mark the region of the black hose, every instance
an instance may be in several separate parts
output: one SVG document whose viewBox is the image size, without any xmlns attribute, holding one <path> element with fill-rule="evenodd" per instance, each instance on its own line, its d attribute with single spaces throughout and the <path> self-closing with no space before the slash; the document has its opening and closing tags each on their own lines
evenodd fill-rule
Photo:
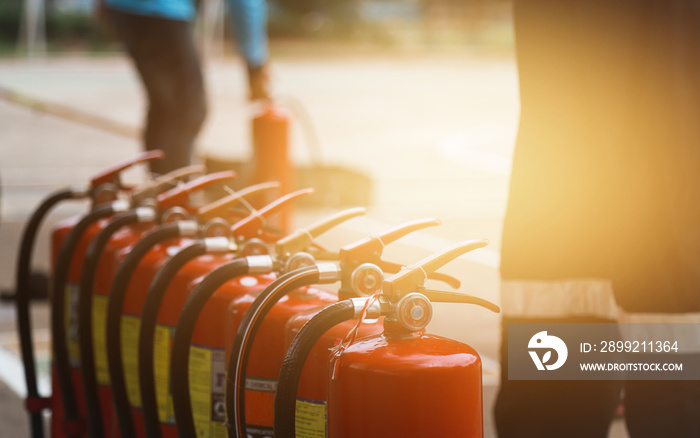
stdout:
<svg viewBox="0 0 700 438">
<path fill-rule="evenodd" d="M 287 294 L 297 288 L 319 283 L 319 268 L 315 265 L 308 267 L 304 267 L 288 273 L 278 278 L 259 294 L 245 314 L 237 331 L 229 358 L 226 383 L 226 403 L 228 436 L 242 438 L 246 436 L 245 425 L 245 382 L 249 357 L 252 346 L 252 340 L 262 321 L 274 304 Z"/>
<path fill-rule="evenodd" d="M 138 350 L 138 363 L 139 385 L 141 393 L 142 409 L 146 434 L 149 438 L 161 438 L 161 431 L 158 410 L 154 372 L 154 339 L 158 313 L 163 298 L 172 279 L 181 267 L 194 258 L 206 254 L 206 244 L 202 241 L 197 241 L 181 250 L 167 261 L 163 267 L 158 273 L 151 284 L 145 301 L 140 323 Z"/>
<path fill-rule="evenodd" d="M 40 398 L 37 386 L 37 379 L 32 336 L 32 326 L 30 310 L 31 293 L 31 273 L 30 266 L 36 238 L 40 226 L 45 216 L 55 205 L 65 200 L 86 198 L 88 194 L 69 189 L 64 189 L 56 192 L 47 197 L 32 214 L 23 231 L 18 258 L 16 274 L 16 284 L 15 301 L 17 320 L 17 327 L 26 383 L 28 400 Z M 31 429 L 33 438 L 43 438 L 44 434 L 43 418 L 41 410 L 33 410 L 29 412 Z"/>
<path fill-rule="evenodd" d="M 325 308 L 305 323 L 290 345 L 282 364 L 277 384 L 277 390 L 275 395 L 274 424 L 274 438 L 295 438 L 296 397 L 299 383 L 307 356 L 321 337 L 329 330 L 340 323 L 352 319 L 354 315 L 354 307 L 351 300 L 343 300 Z"/>
<path fill-rule="evenodd" d="M 190 346 L 195 327 L 200 314 L 209 299 L 223 284 L 232 279 L 248 273 L 249 269 L 247 258 L 237 258 L 217 268 L 210 273 L 197 285 L 188 298 L 180 316 L 174 333 L 171 358 L 171 389 L 175 419 L 179 437 L 197 437 L 192 411 L 189 382 L 189 362 Z"/>
<path fill-rule="evenodd" d="M 114 281 L 111 287 L 108 300 L 106 320 L 106 344 L 110 382 L 112 389 L 112 394 L 121 434 L 124 437 L 134 437 L 136 434 L 131 413 L 122 359 L 121 330 L 121 317 L 123 305 L 130 280 L 135 269 L 145 255 L 157 244 L 168 239 L 180 236 L 180 228 L 176 222 L 161 227 L 149 233 L 136 243 L 118 267 L 115 273 Z"/>
<path fill-rule="evenodd" d="M 80 356 L 80 372 L 82 380 L 87 414 L 89 435 L 93 438 L 100 438 L 104 436 L 104 432 L 95 361 L 93 327 L 93 292 L 98 263 L 105 247 L 114 234 L 121 228 L 139 221 L 139 216 L 136 211 L 130 211 L 117 216 L 103 228 L 89 244 L 82 267 L 79 289 L 78 306 L 78 340 Z"/>
<path fill-rule="evenodd" d="M 75 394 L 72 381 L 65 326 L 65 290 L 70 267 L 76 249 L 85 231 L 94 223 L 100 219 L 108 217 L 116 213 L 113 204 L 97 207 L 80 220 L 67 235 L 59 251 L 52 284 L 51 303 L 51 323 L 53 356 L 64 412 L 68 436 L 77 438 L 81 435 L 78 432 L 80 421 Z"/>
</svg>

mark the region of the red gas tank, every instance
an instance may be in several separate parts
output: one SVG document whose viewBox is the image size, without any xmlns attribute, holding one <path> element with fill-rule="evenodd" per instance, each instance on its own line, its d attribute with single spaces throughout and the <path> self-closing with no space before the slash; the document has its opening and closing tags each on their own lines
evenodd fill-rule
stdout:
<svg viewBox="0 0 700 438">
<path fill-rule="evenodd" d="M 330 437 L 398 437 L 455 436 L 470 438 L 483 437 L 481 361 L 476 351 L 467 345 L 443 337 L 426 334 L 422 331 L 410 332 L 398 324 L 386 322 L 384 333 L 361 340 L 349 347 L 338 359 L 334 377 L 329 380 L 328 421 Z"/>
<path fill-rule="evenodd" d="M 297 427 L 302 426 L 297 430 L 301 436 L 324 437 L 328 428 L 326 423 L 327 414 L 326 410 L 328 387 L 328 363 L 330 359 L 330 349 L 337 346 L 351 330 L 355 328 L 357 321 L 350 320 L 339 324 L 324 333 L 309 353 L 300 378 L 297 396 Z M 292 341 L 303 325 L 318 313 L 323 308 L 315 308 L 300 313 L 292 317 L 287 323 L 284 330 L 284 343 L 283 354 L 285 354 Z M 382 317 L 375 319 L 367 319 L 362 322 L 357 332 L 358 339 L 373 335 L 383 333 Z"/>
<path fill-rule="evenodd" d="M 225 383 L 226 359 L 225 350 L 228 331 L 222 329 L 222 324 L 212 324 L 213 321 L 226 321 L 227 310 L 234 300 L 265 288 L 277 277 L 273 274 L 255 276 L 248 275 L 236 278 L 227 282 L 212 295 L 202 309 L 193 333 L 189 362 L 190 372 L 190 392 L 193 406 L 197 406 L 193 411 L 195 425 L 198 437 L 213 437 L 226 436 L 224 395 Z M 199 277 L 190 286 L 190 291 L 200 283 L 203 277 Z"/>
<path fill-rule="evenodd" d="M 296 290 L 282 298 L 271 309 L 259 327 L 253 342 L 247 369 L 245 418 L 247 434 L 254 438 L 272 437 L 274 413 L 274 397 L 276 389 L 276 383 L 286 350 L 284 340 L 285 326 L 292 317 L 304 311 L 337 302 L 338 298 L 336 294 L 313 287 L 304 287 Z M 239 326 L 246 312 L 258 294 L 248 294 L 232 302 L 226 320 L 227 345 L 226 360 L 230 355 L 230 349 Z"/>
</svg>

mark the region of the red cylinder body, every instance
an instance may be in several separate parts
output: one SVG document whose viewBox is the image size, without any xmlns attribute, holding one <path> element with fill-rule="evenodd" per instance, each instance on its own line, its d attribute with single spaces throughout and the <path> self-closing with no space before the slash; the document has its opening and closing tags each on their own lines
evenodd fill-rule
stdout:
<svg viewBox="0 0 700 438">
<path fill-rule="evenodd" d="M 335 377 L 329 380 L 328 420 L 330 438 L 351 437 L 366 438 L 448 436 L 472 438 L 483 437 L 481 361 L 476 351 L 468 345 L 443 337 L 427 334 L 423 331 L 409 332 L 397 324 L 384 321 L 385 333 L 366 338 L 350 346 L 338 360 Z"/>
<path fill-rule="evenodd" d="M 179 248 L 192 242 L 191 239 L 178 238 L 165 241 L 156 245 L 146 253 L 135 269 L 126 290 L 122 309 L 121 326 L 123 365 L 129 400 L 132 407 L 132 416 L 137 437 L 142 438 L 146 437 L 143 421 L 138 375 L 138 341 L 141 316 L 147 293 L 154 277 L 171 254 Z M 116 256 L 116 264 L 120 263 L 130 251 L 131 247 L 127 247 L 118 252 Z"/>
<path fill-rule="evenodd" d="M 65 320 L 68 350 L 71 367 L 71 377 L 80 418 L 86 418 L 86 413 L 83 386 L 80 375 L 77 330 L 77 303 L 79 285 L 83 262 L 89 244 L 110 219 L 101 219 L 89 226 L 76 247 L 73 257 L 70 263 L 65 292 Z M 58 437 L 65 436 L 65 429 L 64 412 L 55 367 L 52 366 L 52 396 L 51 405 L 52 413 L 51 426 L 52 436 Z M 82 217 L 73 217 L 60 222 L 52 231 L 51 251 L 52 255 L 52 273 L 55 268 L 61 246 L 69 233 Z"/>
<path fill-rule="evenodd" d="M 252 120 L 252 127 L 254 147 L 254 161 L 255 165 L 253 183 L 276 181 L 280 183 L 280 193 L 289 193 L 293 190 L 294 182 L 294 174 L 289 149 L 289 135 L 290 117 L 287 111 L 281 107 L 270 104 L 264 107 L 261 112 Z M 282 211 L 276 218 L 271 218 L 270 222 L 285 231 L 290 231 L 290 221 L 293 216 L 293 210 L 290 205 Z M 261 196 L 262 205 L 272 202 L 275 198 L 274 193 Z"/>
<path fill-rule="evenodd" d="M 230 303 L 239 297 L 259 291 L 268 286 L 275 278 L 274 274 L 258 276 L 243 276 L 230 280 L 217 290 L 204 306 L 194 329 L 189 361 L 190 373 L 190 392 L 193 408 L 194 421 L 198 437 L 223 437 L 227 435 L 225 423 L 225 389 L 227 332 L 224 328 Z M 190 289 L 200 282 L 203 276 L 191 283 Z"/>
<path fill-rule="evenodd" d="M 110 437 L 119 436 L 118 426 L 113 401 L 107 362 L 106 343 L 106 314 L 109 295 L 119 260 L 119 253 L 125 248 L 130 248 L 138 242 L 144 234 L 153 228 L 154 224 L 150 223 L 139 223 L 123 227 L 113 234 L 105 246 L 97 265 L 93 288 L 92 324 L 95 367 L 105 436 Z"/>
<path fill-rule="evenodd" d="M 355 327 L 357 320 L 349 320 L 337 325 L 321 336 L 307 357 L 299 383 L 297 394 L 297 416 L 300 420 L 297 424 L 297 435 L 301 437 L 313 436 L 311 437 L 326 436 L 327 426 L 327 414 L 326 410 L 328 386 L 328 365 L 330 358 L 330 349 L 338 345 L 349 331 Z M 285 327 L 283 355 L 285 354 L 294 338 L 304 324 L 318 313 L 323 307 L 302 312 L 290 318 Z M 358 330 L 357 339 L 383 333 L 383 318 L 363 321 Z"/>
<path fill-rule="evenodd" d="M 283 298 L 273 306 L 262 322 L 252 344 L 247 371 L 246 386 L 253 389 L 247 389 L 245 394 L 246 406 L 245 415 L 248 435 L 257 438 L 272 436 L 274 413 L 274 398 L 277 380 L 286 351 L 284 340 L 285 326 L 291 317 L 303 311 L 337 302 L 337 295 L 320 289 L 310 287 L 297 289 Z M 226 321 L 226 332 L 229 337 L 227 343 L 226 360 L 228 360 L 235 335 L 246 312 L 258 295 L 248 294 L 231 303 Z"/>
</svg>

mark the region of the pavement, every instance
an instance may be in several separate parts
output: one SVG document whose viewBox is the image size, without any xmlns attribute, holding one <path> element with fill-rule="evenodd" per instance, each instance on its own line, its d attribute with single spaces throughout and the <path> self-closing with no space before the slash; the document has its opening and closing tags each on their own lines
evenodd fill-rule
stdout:
<svg viewBox="0 0 700 438">
<path fill-rule="evenodd" d="M 508 187 L 510 166 L 519 110 L 516 65 L 511 57 L 487 58 L 465 53 L 454 56 L 417 55 L 413 56 L 282 56 L 274 62 L 273 76 L 277 94 L 300 103 L 310 115 L 320 142 L 323 163 L 361 171 L 372 180 L 372 200 L 366 218 L 356 219 L 322 237 L 321 244 L 334 249 L 355 239 L 407 220 L 429 217 L 441 218 L 443 225 L 417 233 L 386 249 L 385 259 L 407 264 L 461 240 L 487 237 L 491 245 L 447 264 L 444 271 L 462 280 L 461 290 L 498 303 L 498 274 L 500 234 Z M 91 174 L 140 151 L 136 138 L 115 134 L 0 100 L 0 176 L 2 187 L 0 235 L 0 290 L 13 289 L 14 268 L 20 232 L 31 211 L 52 190 L 69 185 L 83 185 Z M 101 58 L 72 56 L 33 61 L 0 59 L 0 86 L 42 101 L 63 105 L 110 120 L 137 133 L 145 111 L 139 82 L 127 60 L 117 54 Z M 200 157 L 222 161 L 244 161 L 250 159 L 250 135 L 248 126 L 251 110 L 245 99 L 243 68 L 235 59 L 211 59 L 205 64 L 211 111 L 198 148 Z M 429 330 L 473 345 L 484 359 L 485 437 L 495 436 L 491 412 L 500 373 L 498 362 L 499 316 L 473 306 L 437 304 Z M 23 390 L 17 356 L 13 309 L 0 303 L 0 437 L 29 436 L 19 400 Z M 48 271 L 48 230 L 59 220 L 83 212 L 86 206 L 78 202 L 61 206 L 51 215 L 40 236 L 33 266 Z M 49 342 L 48 313 L 44 303 L 34 307 L 40 367 L 47 371 Z M 300 129 L 293 130 L 293 159 L 301 166 L 312 162 L 313 154 Z M 296 224 L 305 224 L 332 210 L 324 207 L 297 211 Z M 617 438 L 627 436 L 619 419 L 610 434 Z M 144 170 L 133 170 L 126 179 L 138 180 L 144 177 Z"/>
</svg>

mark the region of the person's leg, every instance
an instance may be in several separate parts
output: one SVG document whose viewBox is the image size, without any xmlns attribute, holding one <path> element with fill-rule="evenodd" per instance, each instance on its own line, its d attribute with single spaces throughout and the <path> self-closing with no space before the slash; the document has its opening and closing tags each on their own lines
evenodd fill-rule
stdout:
<svg viewBox="0 0 700 438">
<path fill-rule="evenodd" d="M 161 174 L 191 164 L 194 142 L 206 117 L 206 100 L 203 77 L 199 60 L 192 36 L 190 22 L 136 15 L 110 10 L 111 19 L 120 37 L 133 60 L 146 91 L 148 99 L 148 109 L 144 134 L 144 146 L 146 150 L 161 149 L 167 154 L 164 160 L 152 162 L 151 168 L 153 172 Z"/>
</svg>

